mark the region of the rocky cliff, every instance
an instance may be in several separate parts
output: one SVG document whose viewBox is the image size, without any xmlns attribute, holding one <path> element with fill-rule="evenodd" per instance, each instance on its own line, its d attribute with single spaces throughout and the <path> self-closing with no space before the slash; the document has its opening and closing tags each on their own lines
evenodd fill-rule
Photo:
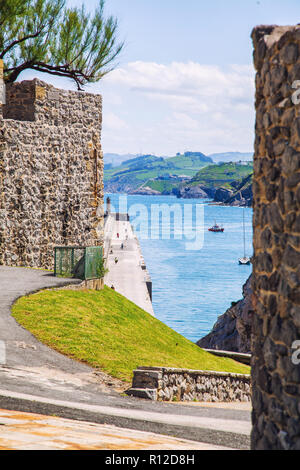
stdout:
<svg viewBox="0 0 300 470">
<path fill-rule="evenodd" d="M 231 196 L 227 199 L 226 204 L 234 206 L 240 206 L 251 207 L 252 205 L 253 198 L 252 183 L 253 176 L 252 174 L 243 179 L 243 180 Z"/>
<path fill-rule="evenodd" d="M 247 353 L 251 352 L 251 329 L 253 311 L 252 307 L 251 275 L 243 286 L 243 298 L 237 302 L 233 302 L 231 307 L 222 315 L 219 317 L 212 330 L 209 334 L 198 341 L 197 345 L 203 348 L 238 352 Z"/>
<path fill-rule="evenodd" d="M 139 188 L 136 190 L 132 190 L 128 192 L 128 194 L 149 195 L 161 195 L 161 193 L 160 192 L 153 189 L 147 186 L 141 188 Z"/>
<path fill-rule="evenodd" d="M 229 189 L 221 187 L 222 188 L 218 188 L 214 196 L 214 202 L 225 202 L 230 198 L 233 196 L 233 191 Z"/>
<path fill-rule="evenodd" d="M 179 198 L 193 199 L 194 198 L 213 198 L 215 193 L 215 188 L 210 188 L 204 185 L 198 184 L 200 185 L 187 185 L 180 188 L 174 188 L 173 190 L 173 194 L 174 194 Z"/>
</svg>

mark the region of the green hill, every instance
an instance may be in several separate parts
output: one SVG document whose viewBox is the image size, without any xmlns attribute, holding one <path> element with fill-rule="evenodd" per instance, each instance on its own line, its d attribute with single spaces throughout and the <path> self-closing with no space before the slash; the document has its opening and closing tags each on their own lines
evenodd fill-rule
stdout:
<svg viewBox="0 0 300 470">
<path fill-rule="evenodd" d="M 240 373 L 249 373 L 249 367 L 227 358 L 217 357 L 204 351 L 194 344 L 110 288 L 106 287 L 101 291 L 47 290 L 21 298 L 13 305 L 12 312 L 15 319 L 43 343 L 60 352 L 70 357 L 100 369 L 114 377 L 127 381 L 131 380 L 133 370 L 139 366 L 160 366 L 221 371 Z"/>
<path fill-rule="evenodd" d="M 183 181 L 184 177 L 191 178 L 202 168 L 212 163 L 211 159 L 200 153 L 186 152 L 186 154 L 166 158 L 147 155 L 131 159 L 124 162 L 120 166 L 113 168 L 104 168 L 104 186 L 106 191 L 111 192 L 130 192 L 135 191 L 144 186 L 152 187 L 154 181 L 160 178 L 164 178 L 169 179 L 168 188 L 177 187 L 179 183 Z M 178 177 L 175 182 L 174 177 Z"/>
<path fill-rule="evenodd" d="M 244 178 L 253 173 L 253 166 L 252 162 L 244 164 L 230 162 L 228 163 L 222 163 L 215 165 L 211 165 L 207 167 L 202 169 L 193 177 L 189 183 L 190 186 L 194 186 L 199 184 L 204 185 L 210 187 L 218 188 L 222 186 L 231 189 L 235 189 L 238 182 L 242 182 Z M 235 181 L 234 185 L 230 184 Z"/>
<path fill-rule="evenodd" d="M 126 161 L 117 167 L 105 167 L 104 174 L 104 187 L 107 192 L 111 192 L 167 194 L 176 194 L 180 197 L 184 197 L 188 194 L 198 198 L 197 193 L 194 188 L 198 186 L 215 190 L 221 187 L 234 191 L 244 178 L 253 172 L 253 165 L 252 161 L 246 162 L 232 162 L 213 164 L 210 158 L 199 152 L 185 152 L 185 154 L 166 158 L 149 155 L 140 156 Z"/>
</svg>

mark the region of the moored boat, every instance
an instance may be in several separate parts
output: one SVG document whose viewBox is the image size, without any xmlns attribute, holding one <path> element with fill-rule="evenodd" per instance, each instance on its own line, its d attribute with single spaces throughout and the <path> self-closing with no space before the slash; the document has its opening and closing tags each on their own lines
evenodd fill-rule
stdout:
<svg viewBox="0 0 300 470">
<path fill-rule="evenodd" d="M 240 259 L 238 260 L 240 265 L 249 265 L 250 263 L 250 258 L 246 256 L 242 258 L 238 258 Z"/>
<path fill-rule="evenodd" d="M 242 265 L 250 265 L 251 260 L 250 259 L 250 258 L 246 256 L 245 241 L 245 225 L 244 208 L 243 211 L 243 240 L 244 252 L 244 256 L 238 260 L 239 264 Z"/>
<path fill-rule="evenodd" d="M 207 230 L 209 231 L 214 232 L 224 232 L 224 228 L 220 226 L 215 222 L 215 224 L 211 227 Z"/>
</svg>

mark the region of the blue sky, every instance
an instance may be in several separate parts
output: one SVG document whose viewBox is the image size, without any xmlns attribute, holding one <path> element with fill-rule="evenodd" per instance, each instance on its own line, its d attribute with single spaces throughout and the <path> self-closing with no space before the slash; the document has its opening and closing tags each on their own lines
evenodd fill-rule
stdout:
<svg viewBox="0 0 300 470">
<path fill-rule="evenodd" d="M 98 83 L 86 87 L 86 91 L 103 94 L 103 130 L 102 139 L 104 152 L 129 153 L 153 153 L 157 155 L 170 155 L 187 150 L 201 151 L 207 154 L 226 151 L 252 151 L 254 135 L 254 70 L 252 64 L 252 46 L 250 36 L 252 28 L 258 24 L 295 24 L 300 22 L 300 4 L 299 0 L 106 0 L 106 13 L 115 15 L 119 21 L 119 37 L 125 40 L 126 45 L 118 60 L 118 67 Z M 71 81 L 40 75 L 44 80 L 64 88 L 74 88 Z M 93 10 L 98 1 L 67 0 L 69 5 L 78 6 L 85 3 L 88 10 Z M 29 78 L 38 74 L 27 71 L 20 78 Z"/>
</svg>

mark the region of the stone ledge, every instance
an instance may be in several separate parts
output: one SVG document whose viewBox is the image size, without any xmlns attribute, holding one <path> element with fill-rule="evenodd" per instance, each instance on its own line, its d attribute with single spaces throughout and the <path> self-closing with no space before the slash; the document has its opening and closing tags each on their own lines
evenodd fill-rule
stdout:
<svg viewBox="0 0 300 470">
<path fill-rule="evenodd" d="M 214 402 L 247 402 L 251 401 L 251 390 L 250 375 L 246 374 L 242 374 L 221 372 L 159 367 L 150 367 L 140 367 L 134 371 L 132 386 L 126 393 L 137 397 L 162 401 L 191 401 Z"/>
<path fill-rule="evenodd" d="M 205 351 L 210 353 L 211 354 L 221 357 L 226 357 L 230 358 L 247 365 L 250 365 L 251 361 L 251 354 L 235 352 L 231 351 L 217 350 L 213 349 L 201 348 Z"/>
<path fill-rule="evenodd" d="M 250 378 L 250 374 L 243 374 L 226 372 L 214 371 L 202 370 L 198 370 L 179 368 L 171 368 L 155 366 L 156 367 L 145 367 L 141 366 L 136 369 L 136 371 L 148 371 L 146 372 L 153 371 L 159 371 L 163 373 L 163 374 L 186 373 L 193 375 L 198 375 L 198 374 L 210 376 L 214 375 L 220 377 L 244 378 L 248 379 Z"/>
<path fill-rule="evenodd" d="M 140 388 L 129 388 L 125 393 L 130 396 L 133 396 L 139 398 L 149 399 L 155 401 L 157 401 L 157 391 L 156 389 Z"/>
</svg>

